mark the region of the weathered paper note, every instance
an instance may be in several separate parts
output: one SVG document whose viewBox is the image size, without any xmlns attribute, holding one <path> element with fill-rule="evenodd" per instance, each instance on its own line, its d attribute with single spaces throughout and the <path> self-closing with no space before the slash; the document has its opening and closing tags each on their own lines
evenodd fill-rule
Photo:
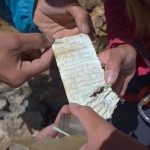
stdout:
<svg viewBox="0 0 150 150">
<path fill-rule="evenodd" d="M 100 61 L 99 61 L 94 48 L 90 39 L 87 34 L 80 34 L 72 36 L 56 40 L 54 44 L 52 46 L 56 60 L 60 73 L 69 102 L 72 103 L 76 103 L 89 106 L 95 110 L 99 115 L 106 119 L 111 117 L 112 114 L 114 110 L 119 99 L 117 95 L 113 92 L 112 91 L 111 87 L 107 85 L 106 84 L 104 80 L 104 70 L 102 69 Z"/>
</svg>

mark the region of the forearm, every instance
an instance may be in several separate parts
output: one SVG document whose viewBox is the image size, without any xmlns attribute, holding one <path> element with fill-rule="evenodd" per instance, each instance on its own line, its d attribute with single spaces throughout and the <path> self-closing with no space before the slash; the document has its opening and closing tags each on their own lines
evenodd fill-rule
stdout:
<svg viewBox="0 0 150 150">
<path fill-rule="evenodd" d="M 136 140 L 121 132 L 117 130 L 115 131 L 114 131 L 106 142 L 105 142 L 102 150 L 106 150 L 111 148 L 111 150 L 115 150 L 119 149 L 124 150 L 148 150 L 148 148 L 140 143 Z"/>
<path fill-rule="evenodd" d="M 102 150 L 110 150 L 108 149 L 115 150 L 119 150 L 117 149 L 126 150 L 148 150 L 148 148 L 133 138 L 125 134 L 112 126 L 112 125 L 105 121 L 101 118 L 99 118 L 98 129 L 100 130 L 94 133 L 99 135 L 95 135 L 96 138 L 94 139 L 98 142 L 95 143 L 97 146 L 99 142 L 99 148 L 97 147 L 97 149 Z"/>
</svg>

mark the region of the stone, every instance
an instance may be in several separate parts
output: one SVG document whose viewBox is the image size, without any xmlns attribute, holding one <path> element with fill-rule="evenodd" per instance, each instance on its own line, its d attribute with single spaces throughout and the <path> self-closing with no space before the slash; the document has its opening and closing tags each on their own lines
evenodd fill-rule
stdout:
<svg viewBox="0 0 150 150">
<path fill-rule="evenodd" d="M 0 121 L 0 150 L 7 150 L 7 149 L 9 146 L 11 142 L 11 140 L 7 132 L 7 125 L 3 122 L 5 121 Z"/>
</svg>

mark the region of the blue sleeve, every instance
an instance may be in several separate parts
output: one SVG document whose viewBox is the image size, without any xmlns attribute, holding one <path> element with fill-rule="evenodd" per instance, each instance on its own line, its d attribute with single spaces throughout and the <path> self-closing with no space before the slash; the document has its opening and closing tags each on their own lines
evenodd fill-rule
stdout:
<svg viewBox="0 0 150 150">
<path fill-rule="evenodd" d="M 18 31 L 26 33 L 31 32 L 39 32 L 38 28 L 34 25 L 33 20 L 33 15 L 35 3 L 35 0 L 3 0 L 2 2 L 1 0 L 0 13 L 0 17 L 13 25 Z"/>
</svg>

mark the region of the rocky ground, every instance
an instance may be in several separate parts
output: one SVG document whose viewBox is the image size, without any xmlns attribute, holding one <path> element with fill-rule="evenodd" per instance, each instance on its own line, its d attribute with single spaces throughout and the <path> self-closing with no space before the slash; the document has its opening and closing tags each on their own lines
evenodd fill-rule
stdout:
<svg viewBox="0 0 150 150">
<path fill-rule="evenodd" d="M 42 128 L 48 124 L 52 123 L 57 113 L 62 106 L 67 103 L 67 99 L 63 87 L 56 64 L 54 59 L 51 68 L 42 74 L 38 76 L 31 79 L 24 84 L 20 87 L 15 89 L 3 83 L 0 83 L 0 150 L 28 150 L 28 148 L 19 145 L 14 142 L 28 136 L 34 135 Z M 101 50 L 106 47 L 107 40 L 106 39 L 106 27 L 104 13 L 103 2 L 100 0 L 89 0 L 87 3 L 87 0 L 79 0 L 80 4 L 89 11 L 97 36 L 97 49 Z M 16 30 L 8 24 L 0 20 L 0 31 L 6 31 L 13 32 Z"/>
</svg>

